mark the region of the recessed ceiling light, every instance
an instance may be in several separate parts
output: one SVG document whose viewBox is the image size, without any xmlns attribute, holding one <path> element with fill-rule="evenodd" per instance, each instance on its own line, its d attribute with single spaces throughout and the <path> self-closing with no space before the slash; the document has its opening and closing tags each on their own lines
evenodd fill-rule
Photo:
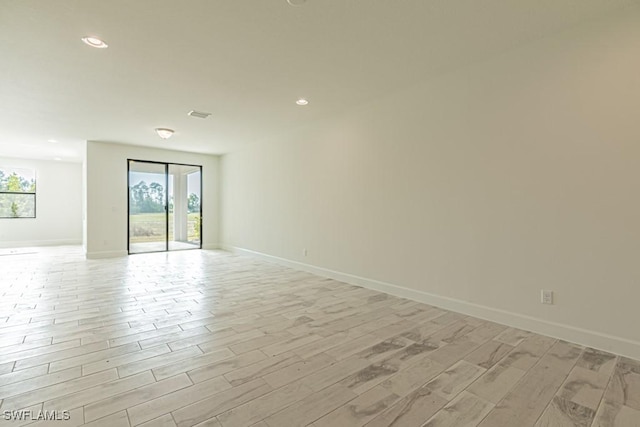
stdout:
<svg viewBox="0 0 640 427">
<path fill-rule="evenodd" d="M 58 143 L 58 141 L 54 139 L 49 139 L 48 142 L 51 143 Z"/>
<path fill-rule="evenodd" d="M 155 130 L 158 135 L 159 136 L 163 139 L 167 139 L 171 137 L 173 135 L 174 131 L 174 130 L 166 128 L 156 128 Z"/>
<path fill-rule="evenodd" d="M 303 5 L 306 1 L 307 0 L 287 0 L 288 3 L 293 6 L 299 6 Z"/>
<path fill-rule="evenodd" d="M 83 39 L 81 40 L 86 44 L 92 47 L 99 48 L 107 48 L 108 46 L 104 41 L 98 38 L 90 36 L 89 36 L 81 38 Z"/>
<path fill-rule="evenodd" d="M 297 105 L 302 106 L 308 105 L 309 101 L 303 98 L 301 98 L 296 101 L 296 103 Z"/>
<path fill-rule="evenodd" d="M 54 157 L 54 160 L 56 161 L 60 161 L 63 159 L 59 157 Z"/>
</svg>

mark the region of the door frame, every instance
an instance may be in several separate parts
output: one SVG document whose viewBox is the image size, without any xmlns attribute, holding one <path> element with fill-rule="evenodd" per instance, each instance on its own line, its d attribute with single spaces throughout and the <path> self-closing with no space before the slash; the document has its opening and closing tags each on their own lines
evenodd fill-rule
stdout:
<svg viewBox="0 0 640 427">
<path fill-rule="evenodd" d="M 203 200 L 203 169 L 202 165 L 171 162 L 165 162 L 127 158 L 127 249 L 128 255 L 177 251 L 202 249 L 203 243 L 203 222 L 202 218 Z M 130 243 L 130 219 L 131 215 L 130 210 L 131 184 L 130 182 L 131 162 L 147 163 L 164 165 L 165 185 L 165 198 L 164 202 L 165 206 L 165 250 L 142 252 L 131 252 Z M 199 213 L 200 221 L 200 228 L 199 232 L 200 238 L 198 247 L 183 249 L 169 249 L 169 165 L 194 167 L 199 168 L 200 174 L 200 209 Z"/>
</svg>

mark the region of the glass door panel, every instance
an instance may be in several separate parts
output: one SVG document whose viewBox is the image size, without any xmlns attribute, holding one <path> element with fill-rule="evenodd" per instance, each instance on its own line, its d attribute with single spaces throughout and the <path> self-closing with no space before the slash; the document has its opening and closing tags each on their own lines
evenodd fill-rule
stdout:
<svg viewBox="0 0 640 427">
<path fill-rule="evenodd" d="M 193 249 L 201 247 L 201 166 L 169 164 L 169 246 L 169 250 Z"/>
<path fill-rule="evenodd" d="M 167 164 L 129 160 L 128 186 L 129 190 L 129 253 L 137 253 L 167 251 L 167 229 Z"/>
</svg>

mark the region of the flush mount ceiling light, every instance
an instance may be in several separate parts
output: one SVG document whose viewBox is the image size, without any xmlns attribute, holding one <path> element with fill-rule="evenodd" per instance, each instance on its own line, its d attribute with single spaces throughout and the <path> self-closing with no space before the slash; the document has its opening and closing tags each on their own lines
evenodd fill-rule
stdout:
<svg viewBox="0 0 640 427">
<path fill-rule="evenodd" d="M 301 98 L 296 101 L 296 104 L 300 106 L 304 106 L 308 105 L 309 101 L 307 99 Z"/>
<path fill-rule="evenodd" d="M 171 137 L 173 135 L 174 131 L 174 130 L 166 128 L 156 128 L 155 130 L 159 137 L 163 139 L 167 139 Z"/>
<path fill-rule="evenodd" d="M 107 48 L 108 46 L 104 41 L 98 38 L 90 36 L 89 36 L 81 38 L 83 39 L 81 40 L 86 44 L 92 47 L 97 48 Z"/>
<path fill-rule="evenodd" d="M 287 0 L 288 4 L 292 6 L 299 6 L 303 5 L 306 1 L 307 0 Z"/>
</svg>

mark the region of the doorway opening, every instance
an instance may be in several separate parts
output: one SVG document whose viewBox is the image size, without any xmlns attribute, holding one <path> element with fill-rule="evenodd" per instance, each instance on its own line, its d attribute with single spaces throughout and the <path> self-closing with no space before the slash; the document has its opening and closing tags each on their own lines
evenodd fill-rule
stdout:
<svg viewBox="0 0 640 427">
<path fill-rule="evenodd" d="M 202 166 L 137 160 L 128 159 L 128 254 L 193 249 L 202 249 Z"/>
</svg>

